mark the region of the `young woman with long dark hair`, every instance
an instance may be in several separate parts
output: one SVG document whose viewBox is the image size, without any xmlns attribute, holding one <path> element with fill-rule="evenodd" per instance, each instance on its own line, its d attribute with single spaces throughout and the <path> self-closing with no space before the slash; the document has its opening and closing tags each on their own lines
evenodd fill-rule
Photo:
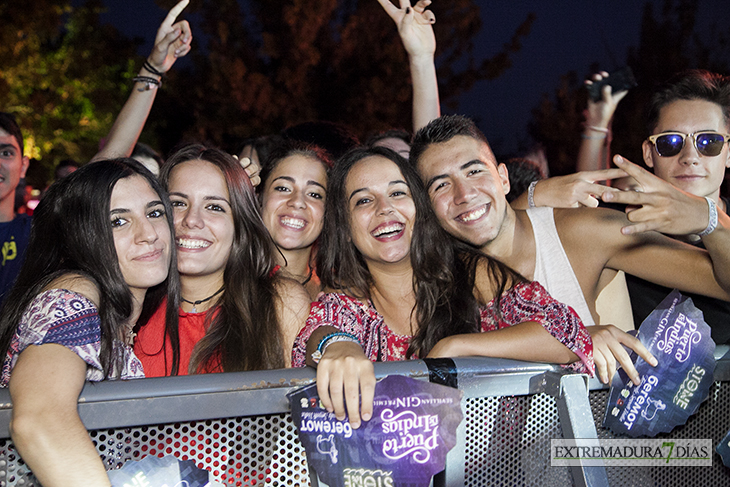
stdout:
<svg viewBox="0 0 730 487">
<path fill-rule="evenodd" d="M 454 243 L 435 222 L 429 200 L 415 170 L 398 154 L 387 148 L 355 149 L 338 161 L 330 176 L 328 198 L 317 268 L 324 286 L 333 292 L 325 295 L 314 305 L 306 326 L 297 338 L 293 355 L 294 366 L 317 365 L 318 391 L 325 406 L 344 419 L 346 405 L 350 422 L 356 427 L 360 421 L 360 393 L 362 397 L 362 417 L 367 420 L 371 412 L 374 383 L 372 361 L 441 356 L 480 355 L 568 364 L 580 360 L 575 366 L 584 370 L 592 369 L 591 339 L 576 314 L 567 306 L 553 300 L 538 283 L 529 283 L 508 268 L 473 249 Z M 488 277 L 477 282 L 477 268 L 486 268 Z"/>
<path fill-rule="evenodd" d="M 181 284 L 179 323 L 166 322 L 160 310 L 140 331 L 134 349 L 143 362 L 147 376 L 282 368 L 288 366 L 293 342 L 309 311 L 309 298 L 301 285 L 277 272 L 272 240 L 263 223 L 250 180 L 237 160 L 222 151 L 200 145 L 192 145 L 183 148 L 171 156 L 163 166 L 160 177 L 172 200 Z"/>
<path fill-rule="evenodd" d="M 261 182 L 258 188 L 264 224 L 269 231 L 278 251 L 276 255 L 277 262 L 281 267 L 280 272 L 304 285 L 311 299 L 315 300 L 321 289 L 320 282 L 315 269 L 316 243 L 322 229 L 327 186 L 327 174 L 331 165 L 328 155 L 316 146 L 290 141 L 282 141 L 262 163 Z"/>
<path fill-rule="evenodd" d="M 133 159 L 120 159 L 89 164 L 51 186 L 35 210 L 26 260 L 0 316 L 0 343 L 5 354 L 0 385 L 9 388 L 13 403 L 13 415 L 10 427 L 13 441 L 23 459 L 43 485 L 110 485 L 103 465 L 78 415 L 77 401 L 85 380 L 143 377 L 142 365 L 132 351 L 133 329 L 139 317 L 159 307 L 165 297 L 178 295 L 179 287 L 172 243 L 173 224 L 168 218 L 171 208 L 163 190 L 150 172 Z M 162 308 L 173 321 L 176 309 Z"/>
</svg>

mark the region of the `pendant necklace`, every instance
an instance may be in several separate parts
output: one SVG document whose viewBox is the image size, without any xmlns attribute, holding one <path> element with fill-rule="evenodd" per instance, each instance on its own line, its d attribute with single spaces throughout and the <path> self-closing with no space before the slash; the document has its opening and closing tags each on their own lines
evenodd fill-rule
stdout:
<svg viewBox="0 0 730 487">
<path fill-rule="evenodd" d="M 203 299 L 194 301 L 190 301 L 181 296 L 181 300 L 185 302 L 193 305 L 191 312 L 192 313 L 196 313 L 197 311 L 197 305 L 206 302 L 210 300 L 219 294 L 224 290 L 224 286 L 223 285 L 220 289 L 213 294 Z"/>
</svg>

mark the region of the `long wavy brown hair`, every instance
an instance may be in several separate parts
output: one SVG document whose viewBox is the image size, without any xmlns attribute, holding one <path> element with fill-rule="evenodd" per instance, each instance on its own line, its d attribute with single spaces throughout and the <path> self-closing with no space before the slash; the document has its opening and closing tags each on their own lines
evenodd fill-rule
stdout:
<svg viewBox="0 0 730 487">
<path fill-rule="evenodd" d="M 211 164 L 223 172 L 228 189 L 235 230 L 233 243 L 223 276 L 224 291 L 218 305 L 210 310 L 206 317 L 207 333 L 194 348 L 189 367 L 190 374 L 216 370 L 237 371 L 281 368 L 286 365 L 282 352 L 283 340 L 276 311 L 277 294 L 276 285 L 279 278 L 273 271 L 276 265 L 273 242 L 263 222 L 250 180 L 241 166 L 232 156 L 218 149 L 196 144 L 181 148 L 167 160 L 159 177 L 168 190 L 170 175 L 177 165 L 193 160 L 201 160 Z M 179 349 L 179 344 L 172 341 L 173 350 Z"/>
<path fill-rule="evenodd" d="M 336 290 L 361 299 L 368 299 L 374 282 L 363 257 L 353 243 L 351 236 L 350 218 L 345 189 L 347 177 L 353 166 L 362 159 L 373 156 L 385 157 L 397 165 L 410 189 L 416 210 L 416 214 L 410 248 L 410 258 L 413 271 L 413 287 L 416 298 L 414 312 L 418 328 L 409 346 L 407 356 L 425 356 L 438 341 L 450 335 L 477 332 L 481 330 L 479 306 L 487 303 L 475 292 L 476 268 L 485 265 L 497 300 L 507 288 L 524 279 L 510 268 L 475 249 L 452 238 L 438 224 L 426 191 L 417 172 L 405 159 L 392 150 L 381 147 L 353 149 L 338 160 L 330 175 L 323 230 L 321 235 L 317 266 L 322 284 L 328 289 Z"/>
</svg>

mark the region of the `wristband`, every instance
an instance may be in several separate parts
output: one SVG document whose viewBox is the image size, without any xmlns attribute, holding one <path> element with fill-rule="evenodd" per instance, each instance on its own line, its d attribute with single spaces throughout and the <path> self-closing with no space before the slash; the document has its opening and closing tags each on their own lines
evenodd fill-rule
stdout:
<svg viewBox="0 0 730 487">
<path fill-rule="evenodd" d="M 143 67 L 145 69 L 149 72 L 155 75 L 162 77 L 164 77 L 164 73 L 154 68 L 148 60 L 145 60 Z"/>
<path fill-rule="evenodd" d="M 535 188 L 538 182 L 539 181 L 532 181 L 529 186 L 528 189 L 528 207 L 531 208 L 535 208 L 536 206 L 534 200 L 534 196 Z"/>
<path fill-rule="evenodd" d="M 599 127 L 590 125 L 586 125 L 585 128 L 589 130 L 600 132 L 607 134 L 609 133 L 609 129 L 607 128 Z"/>
<path fill-rule="evenodd" d="M 718 224 L 718 215 L 716 203 L 711 199 L 709 197 L 705 197 L 709 207 L 709 219 L 707 227 L 703 231 L 698 234 L 699 237 L 703 237 L 708 235 L 713 232 L 716 228 Z"/>
<path fill-rule="evenodd" d="M 316 364 L 318 364 L 325 352 L 327 347 L 333 343 L 345 341 L 357 343 L 359 345 L 360 343 L 357 337 L 352 334 L 344 332 L 336 332 L 324 336 L 320 341 L 315 352 L 311 355 L 312 361 Z"/>
</svg>

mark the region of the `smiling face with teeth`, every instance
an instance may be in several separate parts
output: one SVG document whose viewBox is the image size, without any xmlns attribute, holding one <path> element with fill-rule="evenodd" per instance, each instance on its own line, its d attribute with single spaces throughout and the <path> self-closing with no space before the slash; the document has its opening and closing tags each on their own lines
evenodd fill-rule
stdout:
<svg viewBox="0 0 730 487">
<path fill-rule="evenodd" d="M 488 145 L 482 141 L 463 135 L 458 135 L 445 142 L 429 145 L 418 159 L 418 170 L 426 187 L 434 210 L 441 226 L 455 237 L 478 247 L 483 248 L 498 236 L 505 218 L 508 205 L 505 196 L 509 191 L 510 186 L 506 169 L 503 164 L 498 164 Z"/>
<path fill-rule="evenodd" d="M 182 278 L 189 277 L 203 277 L 210 281 L 210 287 L 217 288 L 223 284 L 223 273 L 229 257 L 234 238 L 235 230 L 228 189 L 223 172 L 211 163 L 200 160 L 192 160 L 176 165 L 170 172 L 168 187 L 174 213 L 175 237 L 178 253 L 178 268 Z"/>
<path fill-rule="evenodd" d="M 375 263 L 393 263 L 406 262 L 410 265 L 410 247 L 416 211 L 410 190 L 398 166 L 387 158 L 380 156 L 371 156 L 361 160 L 354 165 L 347 176 L 345 184 L 345 194 L 349 211 L 352 242 L 369 266 Z"/>
<path fill-rule="evenodd" d="M 302 154 L 294 154 L 278 162 L 265 181 L 262 194 L 262 218 L 274 241 L 284 251 L 309 250 L 321 233 L 324 214 L 327 180 L 327 175 L 323 162 Z"/>
</svg>

